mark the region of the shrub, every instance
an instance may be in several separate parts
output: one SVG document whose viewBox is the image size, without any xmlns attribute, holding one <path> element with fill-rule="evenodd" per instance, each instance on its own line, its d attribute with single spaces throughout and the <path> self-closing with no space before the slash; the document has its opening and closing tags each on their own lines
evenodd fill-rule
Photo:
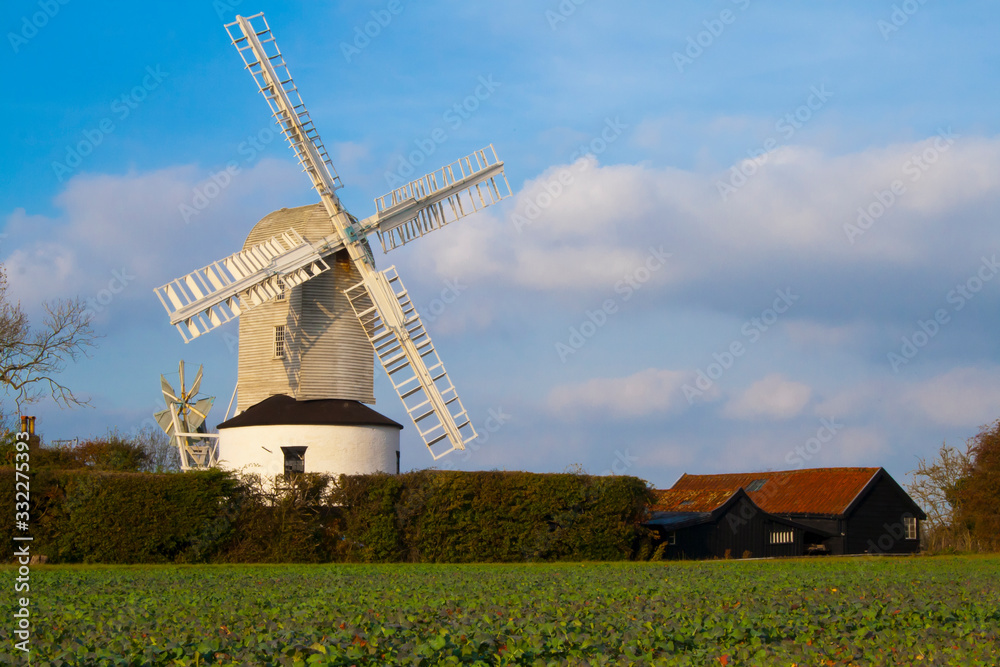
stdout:
<svg viewBox="0 0 1000 667">
<path fill-rule="evenodd" d="M 66 470 L 36 469 L 31 478 L 33 552 L 48 556 L 50 562 L 137 563 L 177 562 L 200 562 L 215 554 L 234 528 L 229 499 L 237 492 L 236 481 L 227 473 L 215 470 L 177 474 L 103 472 L 86 469 Z M 14 498 L 14 472 L 11 467 L 0 470 L 0 484 L 4 497 Z M 13 529 L 12 516 L 3 520 L 6 558 L 10 559 Z"/>
<path fill-rule="evenodd" d="M 342 476 L 331 497 L 345 508 L 342 558 L 367 562 L 511 562 L 529 560 L 611 560 L 629 558 L 638 529 L 636 525 L 650 498 L 644 481 L 631 477 L 597 477 L 575 474 L 536 474 L 520 472 L 465 472 L 423 471 L 398 475 Z"/>
<path fill-rule="evenodd" d="M 496 562 L 578 560 L 621 560 L 630 558 L 643 533 L 638 523 L 650 499 L 645 483 L 637 478 L 514 472 L 454 472 L 424 471 L 398 475 L 385 474 L 342 476 L 332 488 L 329 476 L 303 474 L 277 490 L 254 475 L 240 477 L 220 470 L 162 474 L 99 470 L 97 465 L 132 465 L 136 460 L 115 454 L 76 469 L 31 468 L 33 553 L 47 556 L 52 563 L 272 562 Z M 10 560 L 14 533 L 13 511 L 0 518 L 1 557 Z M 14 468 L 0 468 L 0 495 L 13 499 L 15 488 Z M 90 449 L 103 456 L 109 449 Z"/>
</svg>

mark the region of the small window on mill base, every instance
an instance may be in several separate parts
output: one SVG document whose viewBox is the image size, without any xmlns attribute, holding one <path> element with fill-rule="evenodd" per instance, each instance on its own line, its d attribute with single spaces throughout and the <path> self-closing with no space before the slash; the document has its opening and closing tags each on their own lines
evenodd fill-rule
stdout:
<svg viewBox="0 0 1000 667">
<path fill-rule="evenodd" d="M 284 475 L 286 480 L 295 475 L 305 473 L 304 458 L 307 447 L 281 447 L 284 457 Z"/>
</svg>

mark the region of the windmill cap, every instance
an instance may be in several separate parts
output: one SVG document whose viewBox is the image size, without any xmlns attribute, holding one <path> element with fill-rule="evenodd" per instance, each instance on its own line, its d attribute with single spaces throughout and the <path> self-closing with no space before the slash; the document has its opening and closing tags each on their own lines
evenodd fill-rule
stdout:
<svg viewBox="0 0 1000 667">
<path fill-rule="evenodd" d="M 332 425 L 355 426 L 387 426 L 403 429 L 402 425 L 355 400 L 333 399 L 304 400 L 300 401 L 286 395 L 280 394 L 270 397 L 250 407 L 237 416 L 218 425 L 219 429 L 253 426 L 276 425 Z"/>
</svg>

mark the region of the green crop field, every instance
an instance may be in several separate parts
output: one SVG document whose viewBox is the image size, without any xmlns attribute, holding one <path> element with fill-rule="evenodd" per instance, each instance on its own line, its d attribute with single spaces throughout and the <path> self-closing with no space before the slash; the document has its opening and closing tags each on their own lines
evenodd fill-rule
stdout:
<svg viewBox="0 0 1000 667">
<path fill-rule="evenodd" d="M 1000 665 L 1000 557 L 924 558 L 857 558 L 738 562 L 497 565 L 380 565 L 35 567 L 30 574 L 34 627 L 30 662 L 41 665 L 452 665 Z M 10 604 L 0 634 L 7 649 L 13 644 Z M 25 664 L 23 652 L 0 651 L 0 664 Z"/>
</svg>

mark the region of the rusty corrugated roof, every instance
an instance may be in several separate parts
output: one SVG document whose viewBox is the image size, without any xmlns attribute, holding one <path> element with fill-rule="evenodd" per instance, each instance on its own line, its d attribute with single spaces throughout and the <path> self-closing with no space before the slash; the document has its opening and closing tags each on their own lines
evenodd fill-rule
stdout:
<svg viewBox="0 0 1000 667">
<path fill-rule="evenodd" d="M 735 493 L 737 489 L 719 489 L 711 488 L 679 490 L 675 488 L 673 489 L 655 491 L 656 500 L 650 507 L 650 511 L 669 512 L 711 512 L 724 504 Z"/>
<path fill-rule="evenodd" d="M 744 488 L 754 503 L 766 512 L 774 514 L 844 514 L 852 502 L 882 468 L 818 468 L 800 470 L 768 472 L 703 475 L 684 474 L 669 491 L 660 493 L 671 493 L 670 498 L 681 498 L 683 493 L 692 493 L 692 500 L 702 493 L 707 500 L 723 494 L 728 497 L 739 488 Z"/>
</svg>

